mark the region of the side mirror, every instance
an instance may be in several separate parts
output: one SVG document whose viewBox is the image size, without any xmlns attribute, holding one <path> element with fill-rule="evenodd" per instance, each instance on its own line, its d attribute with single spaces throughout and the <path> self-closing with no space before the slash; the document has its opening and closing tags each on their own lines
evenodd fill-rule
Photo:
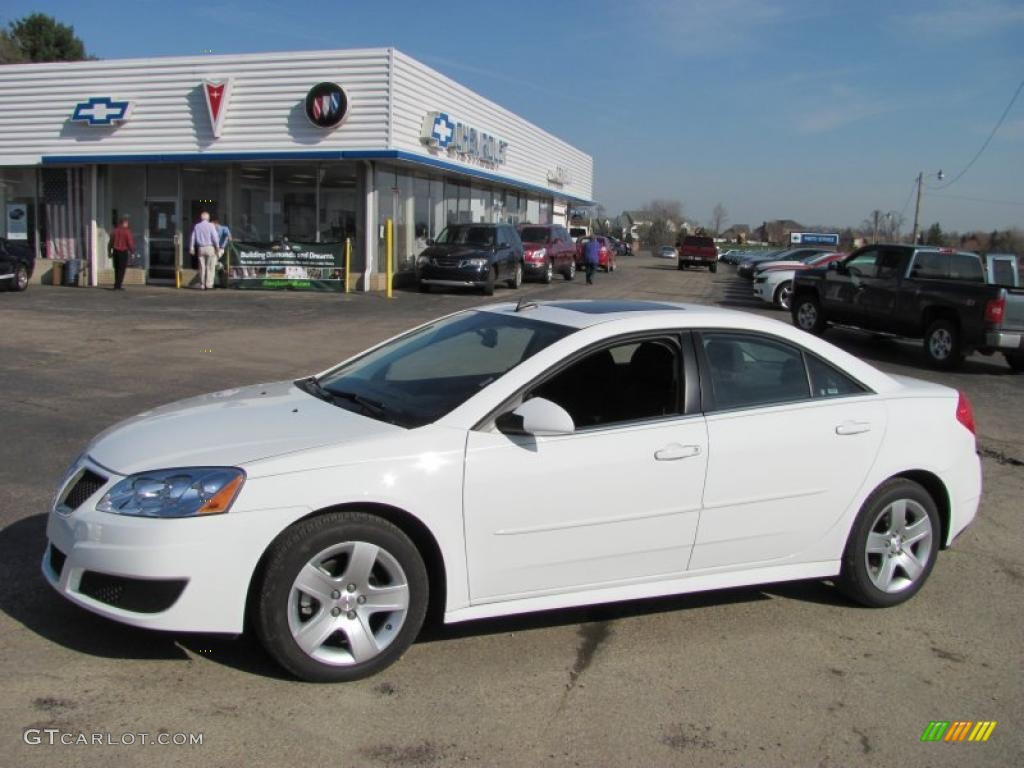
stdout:
<svg viewBox="0 0 1024 768">
<path fill-rule="evenodd" d="M 575 430 L 575 425 L 570 415 L 560 406 L 545 398 L 537 397 L 526 401 L 517 408 L 501 415 L 496 419 L 495 424 L 499 431 L 505 434 L 516 435 L 553 436 L 572 434 Z"/>
<path fill-rule="evenodd" d="M 500 242 L 497 247 L 499 249 L 505 249 L 509 248 L 509 244 L 506 242 Z"/>
</svg>

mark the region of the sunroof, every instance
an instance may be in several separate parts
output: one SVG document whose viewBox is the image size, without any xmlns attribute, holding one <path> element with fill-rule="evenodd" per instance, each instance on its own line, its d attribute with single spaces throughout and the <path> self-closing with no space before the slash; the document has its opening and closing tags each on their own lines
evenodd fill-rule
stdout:
<svg viewBox="0 0 1024 768">
<path fill-rule="evenodd" d="M 639 311 L 668 310 L 683 310 L 681 306 L 657 302 L 629 300 L 581 300 L 579 301 L 549 302 L 546 306 L 589 314 L 606 314 Z"/>
</svg>

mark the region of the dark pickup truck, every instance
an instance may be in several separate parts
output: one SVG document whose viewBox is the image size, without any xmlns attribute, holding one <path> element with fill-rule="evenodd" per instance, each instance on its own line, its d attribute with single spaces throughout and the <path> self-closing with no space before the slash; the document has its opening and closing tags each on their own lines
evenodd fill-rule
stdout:
<svg viewBox="0 0 1024 768">
<path fill-rule="evenodd" d="M 875 244 L 859 249 L 842 261 L 830 263 L 827 268 L 806 270 L 795 274 L 791 312 L 795 326 L 818 335 L 831 323 L 850 326 L 878 333 L 923 339 L 924 352 L 932 366 L 952 369 L 974 350 L 986 354 L 1002 352 L 1014 372 L 1024 371 L 1024 289 L 988 284 L 980 255 L 973 253 L 930 247 Z"/>
</svg>

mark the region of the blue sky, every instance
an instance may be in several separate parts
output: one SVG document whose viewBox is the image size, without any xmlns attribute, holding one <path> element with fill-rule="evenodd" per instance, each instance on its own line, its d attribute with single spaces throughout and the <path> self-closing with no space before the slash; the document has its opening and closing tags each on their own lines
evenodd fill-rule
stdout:
<svg viewBox="0 0 1024 768">
<path fill-rule="evenodd" d="M 771 218 L 793 218 L 805 224 L 857 225 L 874 209 L 903 211 L 909 228 L 913 214 L 912 185 L 917 172 L 945 171 L 948 180 L 964 168 L 986 138 L 1024 76 L 1024 0 L 819 0 L 812 2 L 777 0 L 561 0 L 505 2 L 305 2 L 301 0 L 213 0 L 203 3 L 139 0 L 115 3 L 6 0 L 1 22 L 40 10 L 74 26 L 90 53 L 105 58 L 191 54 L 210 48 L 219 53 L 385 46 L 395 46 L 592 154 L 595 162 L 595 196 L 613 214 L 657 197 L 680 199 L 690 219 L 706 222 L 716 201 L 727 206 L 730 222 L 756 224 Z M 985 152 L 965 176 L 946 190 L 926 189 L 921 218 L 954 230 L 1024 227 L 1024 93 Z"/>
</svg>

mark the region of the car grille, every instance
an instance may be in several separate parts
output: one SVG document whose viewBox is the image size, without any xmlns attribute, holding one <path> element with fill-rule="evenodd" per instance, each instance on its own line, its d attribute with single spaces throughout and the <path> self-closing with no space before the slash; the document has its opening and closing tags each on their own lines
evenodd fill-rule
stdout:
<svg viewBox="0 0 1024 768">
<path fill-rule="evenodd" d="M 179 598 L 187 583 L 186 579 L 138 579 L 119 576 L 92 571 L 85 571 L 81 578 L 78 591 L 82 594 L 108 605 L 130 611 L 141 613 L 157 613 L 169 609 Z"/>
<path fill-rule="evenodd" d="M 107 479 L 86 468 L 71 488 L 65 495 L 62 504 L 69 512 L 77 509 L 106 483 Z"/>
<path fill-rule="evenodd" d="M 434 266 L 447 267 L 458 267 L 460 263 L 461 259 L 457 257 L 443 255 L 445 256 L 436 256 L 432 258 L 432 263 Z"/>
</svg>

